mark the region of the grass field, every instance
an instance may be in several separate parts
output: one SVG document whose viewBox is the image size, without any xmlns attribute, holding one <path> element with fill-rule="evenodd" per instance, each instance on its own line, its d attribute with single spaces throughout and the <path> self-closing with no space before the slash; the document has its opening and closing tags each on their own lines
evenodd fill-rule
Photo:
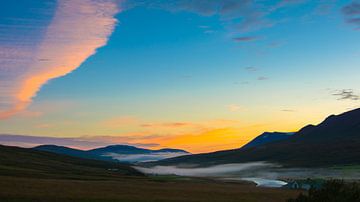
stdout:
<svg viewBox="0 0 360 202">
<path fill-rule="evenodd" d="M 93 202 L 133 201 L 150 202 L 154 201 L 163 202 L 169 201 L 174 202 L 181 202 L 188 201 L 193 202 L 197 201 L 202 202 L 208 202 L 212 201 L 217 202 L 280 202 L 297 195 L 298 191 L 278 189 L 258 188 L 253 185 L 246 183 L 229 183 L 200 180 L 173 181 L 169 180 L 160 181 L 151 179 L 144 177 L 132 177 L 118 178 L 115 180 L 81 180 L 59 179 L 46 179 L 24 178 L 2 176 L 0 179 L 0 202 L 28 202 L 32 201 L 37 202 Z"/>
<path fill-rule="evenodd" d="M 298 191 L 279 189 L 274 189 L 258 188 L 254 185 L 249 183 L 227 183 L 201 178 L 185 178 L 172 175 L 166 176 L 146 176 L 127 165 L 98 161 L 81 159 L 72 157 L 20 148 L 12 147 L 0 146 L 0 202 L 118 202 L 127 201 L 150 202 L 154 201 L 161 202 L 203 202 L 279 202 L 285 201 L 288 198 L 296 196 Z"/>
</svg>

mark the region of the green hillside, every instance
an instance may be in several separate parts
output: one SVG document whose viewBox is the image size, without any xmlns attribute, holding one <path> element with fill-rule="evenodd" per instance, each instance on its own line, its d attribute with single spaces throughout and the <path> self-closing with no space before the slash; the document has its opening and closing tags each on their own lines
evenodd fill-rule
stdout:
<svg viewBox="0 0 360 202">
<path fill-rule="evenodd" d="M 86 179 L 92 179 L 115 178 L 121 176 L 141 176 L 142 174 L 129 166 L 124 164 L 84 159 L 35 150 L 15 147 L 3 146 L 0 145 L 0 175 L 26 177 L 49 178 L 55 178 Z"/>
<path fill-rule="evenodd" d="M 271 202 L 285 201 L 288 198 L 297 196 L 299 192 L 295 190 L 273 189 L 258 188 L 249 183 L 228 183 L 215 181 L 208 179 L 200 179 L 180 178 L 173 179 L 157 176 L 147 177 L 138 172 L 127 165 L 93 160 L 88 160 L 28 149 L 14 147 L 0 146 L 0 202 L 7 202 L 123 202 L 181 202 L 186 201 L 195 202 L 235 202 L 239 201 L 248 202 L 264 201 Z"/>
</svg>

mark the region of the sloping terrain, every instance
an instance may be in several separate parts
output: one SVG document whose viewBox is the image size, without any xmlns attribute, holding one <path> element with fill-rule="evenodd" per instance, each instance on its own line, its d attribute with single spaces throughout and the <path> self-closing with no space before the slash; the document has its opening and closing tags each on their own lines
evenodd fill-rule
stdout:
<svg viewBox="0 0 360 202">
<path fill-rule="evenodd" d="M 126 165 L 115 163 L 83 159 L 36 150 L 4 146 L 0 146 L 0 202 L 7 202 L 109 202 L 113 202 L 117 201 L 128 202 L 161 202 L 177 202 L 184 201 L 209 202 L 266 201 L 271 202 L 284 201 L 288 198 L 295 197 L 300 191 L 295 190 L 271 189 L 259 188 L 252 184 L 246 183 L 228 183 L 215 181 L 208 179 L 175 178 L 170 176 L 157 176 L 147 177 Z"/>
<path fill-rule="evenodd" d="M 356 165 L 360 164 L 360 109 L 356 109 L 339 115 L 332 115 L 325 120 L 320 124 L 316 126 L 310 125 L 305 127 L 291 137 L 284 140 L 245 149 L 237 149 L 203 154 L 183 156 L 164 160 L 157 162 L 156 165 L 170 165 L 193 164 L 201 166 L 205 166 L 219 164 L 236 163 L 240 163 L 258 161 L 264 161 L 276 163 L 290 167 L 322 167 L 340 165 Z"/>
<path fill-rule="evenodd" d="M 29 149 L 15 147 L 3 146 L 0 145 L 0 175 L 7 176 L 32 177 L 43 178 L 58 178 L 65 179 L 63 178 L 78 179 L 95 179 L 114 178 L 124 176 L 142 176 L 142 174 L 131 167 L 124 164 L 107 162 L 94 160 L 84 159 L 63 155 Z"/>
<path fill-rule="evenodd" d="M 270 143 L 278 141 L 287 139 L 291 137 L 294 133 L 275 132 L 264 132 L 264 133 L 255 138 L 251 141 L 245 145 L 240 148 L 243 149 L 247 149 L 253 147 L 255 147 Z"/>
<path fill-rule="evenodd" d="M 89 159 L 108 160 L 112 160 L 110 159 L 99 156 L 90 154 L 86 151 L 81 150 L 63 146 L 53 145 L 42 145 L 32 148 L 35 150 L 51 152 L 53 153 L 66 155 L 76 157 Z"/>
</svg>

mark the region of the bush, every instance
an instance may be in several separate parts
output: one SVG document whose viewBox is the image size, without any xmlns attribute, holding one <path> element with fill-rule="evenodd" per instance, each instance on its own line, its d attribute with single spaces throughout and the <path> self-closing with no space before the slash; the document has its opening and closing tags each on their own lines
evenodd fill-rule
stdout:
<svg viewBox="0 0 360 202">
<path fill-rule="evenodd" d="M 333 180 L 325 183 L 322 188 L 318 189 L 313 189 L 313 188 L 308 191 L 308 194 L 301 194 L 295 199 L 290 199 L 286 201 L 289 202 L 360 202 L 360 185 L 357 183 L 346 183 L 343 181 L 337 180 Z"/>
</svg>

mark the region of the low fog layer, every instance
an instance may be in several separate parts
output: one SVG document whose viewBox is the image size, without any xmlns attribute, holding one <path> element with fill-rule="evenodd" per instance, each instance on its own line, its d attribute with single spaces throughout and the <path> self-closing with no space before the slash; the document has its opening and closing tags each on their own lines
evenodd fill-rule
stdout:
<svg viewBox="0 0 360 202">
<path fill-rule="evenodd" d="M 257 186 L 266 187 L 268 187 L 279 188 L 284 186 L 289 183 L 279 180 L 264 179 L 260 178 L 241 178 L 241 180 L 251 181 L 255 183 L 256 183 Z M 234 179 L 229 179 L 232 180 Z"/>
<path fill-rule="evenodd" d="M 360 180 L 360 168 L 355 167 L 323 168 L 284 168 L 279 165 L 265 162 L 250 162 L 252 163 L 224 164 L 207 167 L 195 167 L 195 165 L 181 165 L 181 167 L 177 166 L 156 166 L 148 168 L 136 166 L 135 168 L 140 171 L 147 174 L 166 175 L 173 175 L 197 177 L 209 177 L 230 180 L 242 180 L 245 178 L 256 178 L 277 180 L 278 179 L 295 179 L 318 178 L 322 178 L 327 179 L 334 178 L 348 180 Z"/>
<path fill-rule="evenodd" d="M 253 163 L 231 164 L 225 164 L 208 167 L 199 167 L 201 168 L 195 167 L 195 168 L 190 165 L 188 167 L 166 166 L 156 166 L 148 168 L 140 167 L 134 167 L 144 173 L 149 174 L 168 175 L 191 176 L 216 177 L 234 175 L 236 176 L 242 173 L 248 172 L 255 169 L 264 169 L 272 167 L 276 167 L 277 165 L 263 162 L 251 162 Z"/>
<path fill-rule="evenodd" d="M 112 157 L 114 159 L 124 162 L 148 162 L 161 160 L 163 159 L 176 157 L 184 155 L 188 155 L 190 153 L 182 152 L 155 152 L 157 153 L 143 154 L 124 154 L 112 153 L 108 153 L 102 156 Z"/>
</svg>

